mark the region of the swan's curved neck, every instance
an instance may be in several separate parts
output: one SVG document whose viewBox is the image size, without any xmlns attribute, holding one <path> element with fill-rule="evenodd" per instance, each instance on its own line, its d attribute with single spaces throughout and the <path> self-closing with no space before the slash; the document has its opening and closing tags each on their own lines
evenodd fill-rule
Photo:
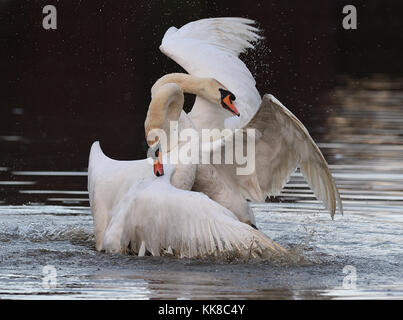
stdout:
<svg viewBox="0 0 403 320">
<path fill-rule="evenodd" d="M 169 83 L 175 83 L 181 88 L 183 92 L 197 95 L 195 104 L 189 115 L 198 129 L 203 128 L 225 128 L 224 120 L 231 115 L 223 108 L 217 106 L 217 102 L 212 101 L 212 92 L 210 92 L 211 88 L 210 84 L 211 78 L 202 78 L 183 73 L 171 73 L 173 74 L 168 74 L 160 78 L 153 86 L 151 90 L 152 97 L 154 97 L 160 88 Z M 223 84 L 221 88 L 225 88 Z"/>
<path fill-rule="evenodd" d="M 159 79 L 153 86 L 151 90 L 152 96 L 153 98 L 155 95 L 162 86 L 168 83 L 175 83 L 181 88 L 183 92 L 202 96 L 202 98 L 205 94 L 204 89 L 204 83 L 206 79 L 193 76 L 183 73 L 172 73 L 164 76 Z"/>
<path fill-rule="evenodd" d="M 169 122 L 172 121 L 178 121 L 183 107 L 184 99 L 183 92 L 179 86 L 173 83 L 168 83 L 159 87 L 155 93 L 149 106 L 146 118 L 144 125 L 146 138 L 149 145 L 153 144 L 155 140 L 150 140 L 149 135 L 150 131 L 154 129 L 162 129 L 168 134 Z"/>
<path fill-rule="evenodd" d="M 149 132 L 153 129 L 163 129 L 167 136 L 169 135 L 169 127 L 170 121 L 176 121 L 184 123 L 187 126 L 191 125 L 189 119 L 184 119 L 180 118 L 184 102 L 183 90 L 176 83 L 167 83 L 158 87 L 154 94 L 148 110 L 145 122 L 145 131 L 148 145 L 151 145 L 157 141 L 153 138 L 149 138 Z M 171 184 L 176 187 L 181 189 L 190 190 L 194 183 L 196 173 L 197 165 L 180 163 L 175 165 L 175 169 L 171 177 Z M 164 152 L 176 152 L 181 146 L 181 144 L 175 146 L 174 150 L 171 150 L 168 137 L 167 145 L 168 150 L 161 150 Z"/>
</svg>

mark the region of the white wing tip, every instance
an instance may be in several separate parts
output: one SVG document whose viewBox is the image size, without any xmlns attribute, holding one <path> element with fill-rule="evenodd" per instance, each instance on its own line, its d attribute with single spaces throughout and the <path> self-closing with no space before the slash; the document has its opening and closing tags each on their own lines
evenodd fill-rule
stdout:
<svg viewBox="0 0 403 320">
<path fill-rule="evenodd" d="M 100 145 L 100 142 L 98 141 L 96 141 L 92 143 L 90 150 L 90 154 L 99 152 L 100 151 L 102 152 Z"/>
<path fill-rule="evenodd" d="M 163 37 L 162 42 L 165 41 L 163 40 L 168 38 L 173 34 L 175 33 L 179 30 L 176 27 L 172 26 L 169 28 L 168 28 Z"/>
<path fill-rule="evenodd" d="M 252 19 L 235 17 L 221 17 L 217 18 L 206 18 L 190 22 L 184 25 L 179 30 L 175 27 L 170 27 L 165 33 L 161 42 L 162 45 L 167 44 L 172 41 L 179 41 L 185 39 L 196 39 L 208 42 L 215 45 L 221 46 L 223 41 L 218 41 L 219 39 L 224 40 L 226 50 L 238 55 L 248 49 L 252 49 L 255 47 L 252 43 L 264 38 L 262 35 L 258 34 L 261 30 L 255 26 L 256 22 Z M 167 54 L 163 47 L 159 49 L 165 54 Z M 169 46 L 175 47 L 175 43 L 173 43 Z M 164 48 L 170 50 L 174 49 Z"/>
<path fill-rule="evenodd" d="M 94 167 L 100 161 L 104 159 L 108 159 L 103 152 L 99 141 L 95 141 L 92 145 L 90 150 L 89 159 L 89 167 Z"/>
</svg>

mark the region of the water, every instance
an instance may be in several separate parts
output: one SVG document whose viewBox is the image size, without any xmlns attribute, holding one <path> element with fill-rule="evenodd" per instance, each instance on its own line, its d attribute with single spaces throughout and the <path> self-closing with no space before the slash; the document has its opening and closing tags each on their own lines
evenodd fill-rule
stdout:
<svg viewBox="0 0 403 320">
<path fill-rule="evenodd" d="M 86 189 L 86 168 L 79 171 L 41 171 L 16 168 L 12 165 L 0 167 L 0 187 L 2 194 L 0 201 L 0 297 L 16 299 L 101 299 L 106 298 L 139 299 L 169 298 L 176 299 L 220 298 L 229 299 L 350 299 L 403 298 L 403 90 L 403 80 L 378 75 L 367 79 L 340 78 L 339 85 L 327 93 L 329 103 L 320 116 L 326 121 L 314 130 L 321 133 L 320 147 L 328 161 L 342 196 L 345 212 L 344 216 L 336 214 L 334 222 L 315 198 L 300 174 L 296 173 L 276 201 L 251 205 L 256 214 L 258 227 L 273 239 L 304 258 L 294 264 L 278 265 L 269 262 L 231 263 L 155 257 L 137 257 L 105 254 L 95 251 L 92 221 Z M 0 135 L 0 145 L 11 149 L 23 144 L 30 144 L 31 138 L 14 134 Z M 52 264 L 57 270 L 57 287 L 49 290 L 43 287 L 43 268 Z M 343 273 L 343 269 L 356 271 L 356 288 L 343 287 L 343 279 L 352 273 Z"/>
</svg>

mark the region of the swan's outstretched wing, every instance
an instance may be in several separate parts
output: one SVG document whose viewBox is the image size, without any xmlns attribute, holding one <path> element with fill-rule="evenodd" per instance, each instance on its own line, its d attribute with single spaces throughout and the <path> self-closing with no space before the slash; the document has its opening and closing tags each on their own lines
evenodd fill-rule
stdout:
<svg viewBox="0 0 403 320">
<path fill-rule="evenodd" d="M 130 251 L 141 256 L 148 252 L 155 256 L 163 255 L 168 253 L 181 257 L 205 257 L 210 255 L 224 257 L 232 256 L 245 258 L 249 257 L 267 257 L 284 253 L 285 250 L 262 233 L 239 221 L 231 212 L 201 193 L 177 189 L 169 183 L 169 173 L 157 179 L 151 184 L 135 185 L 125 196 L 120 205 L 114 208 L 113 218 L 106 232 L 103 246 L 107 252 L 125 252 Z"/>
<path fill-rule="evenodd" d="M 94 142 L 91 148 L 88 169 L 88 184 L 89 198 L 94 221 L 94 228 L 96 240 L 96 248 L 102 251 L 102 242 L 104 237 L 104 233 L 112 217 L 112 209 L 115 205 L 116 201 L 122 196 L 134 185 L 138 184 L 143 181 L 152 181 L 155 177 L 152 170 L 152 164 L 146 160 L 130 161 L 118 161 L 107 157 L 102 151 L 99 142 Z"/>
<path fill-rule="evenodd" d="M 323 202 L 333 218 L 336 208 L 336 202 L 341 213 L 343 212 L 340 196 L 328 167 L 327 163 L 319 149 L 302 123 L 284 106 L 272 95 L 266 94 L 263 98 L 260 108 L 252 120 L 248 123 L 247 128 L 255 128 L 261 135 L 256 144 L 256 174 L 261 190 L 267 195 L 278 195 L 289 179 L 290 175 L 299 167 L 303 175 L 314 192 L 317 198 Z"/>
<path fill-rule="evenodd" d="M 252 42 L 259 39 L 258 29 L 252 26 L 253 20 L 238 18 L 211 18 L 195 21 L 187 24 L 178 29 L 174 27 L 169 28 L 164 35 L 160 49 L 163 53 L 172 59 L 185 69 L 191 75 L 202 77 L 212 77 L 220 82 L 236 95 L 235 105 L 242 117 L 232 117 L 228 114 L 229 119 L 225 125 L 230 128 L 240 128 L 247 123 L 256 111 L 262 100 L 255 86 L 255 80 L 246 66 L 237 56 L 248 48 L 253 48 Z M 204 114 L 200 111 L 208 102 L 201 97 L 197 97 L 192 113 Z M 200 127 L 198 123 L 208 123 L 194 118 L 196 127 Z"/>
</svg>

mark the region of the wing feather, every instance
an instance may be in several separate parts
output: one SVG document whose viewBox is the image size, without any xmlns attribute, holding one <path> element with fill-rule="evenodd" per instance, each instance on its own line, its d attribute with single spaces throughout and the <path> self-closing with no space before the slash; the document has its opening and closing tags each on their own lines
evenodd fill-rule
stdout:
<svg viewBox="0 0 403 320">
<path fill-rule="evenodd" d="M 162 45 L 163 45 L 170 41 L 175 41 L 185 39 L 194 40 L 198 40 L 217 47 L 236 56 L 245 51 L 246 49 L 255 47 L 251 43 L 263 38 L 258 34 L 259 29 L 253 26 L 256 22 L 252 20 L 244 18 L 209 18 L 195 21 L 187 24 L 178 29 L 174 27 L 169 28 L 162 39 Z"/>
<path fill-rule="evenodd" d="M 160 49 L 163 53 L 176 62 L 190 74 L 199 77 L 212 77 L 222 83 L 225 87 L 236 95 L 235 105 L 240 112 L 241 117 L 233 117 L 228 114 L 228 120 L 225 127 L 234 128 L 240 128 L 247 123 L 256 111 L 261 102 L 261 98 L 255 86 L 255 80 L 246 66 L 238 57 L 241 52 L 254 47 L 253 42 L 260 39 L 259 30 L 252 26 L 255 21 L 242 18 L 211 18 L 191 22 L 178 29 L 174 27 L 169 28 L 163 37 Z M 205 108 L 206 101 L 197 96 L 192 112 Z M 198 119 L 194 119 L 196 127 L 198 127 Z"/>
<path fill-rule="evenodd" d="M 264 234 L 241 222 L 229 211 L 203 194 L 195 192 L 177 189 L 167 183 L 158 180 L 149 187 L 145 188 L 137 188 L 130 190 L 122 201 L 122 205 L 112 214 L 116 218 L 107 229 L 103 246 L 106 251 L 119 252 L 126 252 L 128 243 L 139 243 L 133 248 L 137 248 L 144 242 L 145 249 L 153 255 L 165 254 L 163 249 L 170 247 L 175 255 L 188 258 L 206 256 L 213 254 L 218 256 L 227 257 L 231 255 L 245 258 L 249 256 L 249 250 L 253 250 L 254 256 L 265 257 L 271 257 L 285 254 L 286 250 L 274 242 Z M 253 242 L 259 245 L 254 249 L 249 247 Z M 261 247 L 265 250 L 256 250 Z"/>
<path fill-rule="evenodd" d="M 307 181 L 317 198 L 323 202 L 333 218 L 337 206 L 342 214 L 343 210 L 340 196 L 326 161 L 321 152 L 301 122 L 284 106 L 274 97 L 274 96 L 266 94 L 258 111 L 246 127 L 258 130 L 262 134 L 257 143 L 256 171 L 261 189 L 268 195 L 278 195 L 297 167 L 300 167 L 301 172 Z"/>
</svg>

